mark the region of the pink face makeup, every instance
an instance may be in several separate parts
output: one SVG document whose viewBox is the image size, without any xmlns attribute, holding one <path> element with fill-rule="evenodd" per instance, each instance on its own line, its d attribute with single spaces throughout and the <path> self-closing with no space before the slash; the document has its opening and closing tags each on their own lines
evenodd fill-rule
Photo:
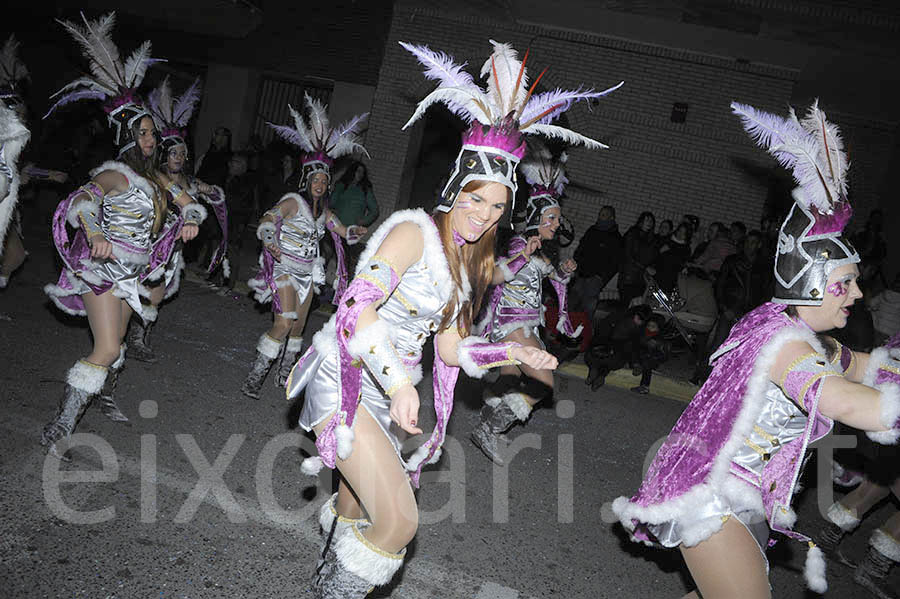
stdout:
<svg viewBox="0 0 900 599">
<path fill-rule="evenodd" d="M 838 281 L 827 287 L 826 291 L 836 297 L 842 297 L 848 293 L 848 289 L 841 283 L 843 282 Z"/>
</svg>

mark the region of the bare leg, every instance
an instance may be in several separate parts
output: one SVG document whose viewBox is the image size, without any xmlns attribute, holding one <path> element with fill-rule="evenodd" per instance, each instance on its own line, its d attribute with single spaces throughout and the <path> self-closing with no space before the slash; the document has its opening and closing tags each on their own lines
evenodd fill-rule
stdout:
<svg viewBox="0 0 900 599">
<path fill-rule="evenodd" d="M 150 293 L 150 302 L 152 306 L 157 307 L 160 305 L 164 297 L 166 291 L 166 287 L 164 283 L 151 288 Z"/>
<path fill-rule="evenodd" d="M 523 364 L 516 366 L 505 366 L 501 367 L 501 374 L 520 372 L 526 376 L 542 383 L 547 387 L 548 391 L 553 390 L 553 375 L 551 370 L 537 370 Z M 526 337 L 522 329 L 517 329 L 506 336 L 503 340 L 505 342 L 517 342 L 525 346 L 541 348 L 540 342 L 533 336 Z M 541 398 L 536 398 L 527 394 L 523 394 L 526 402 L 533 407 Z"/>
<path fill-rule="evenodd" d="M 889 495 L 892 489 L 877 484 L 866 479 L 855 489 L 840 500 L 841 505 L 848 509 L 856 518 L 860 519 L 873 507 Z M 900 483 L 895 482 L 894 487 L 899 487 L 895 492 L 895 495 L 900 488 Z"/>
<path fill-rule="evenodd" d="M 25 259 L 26 255 L 25 249 L 21 239 L 13 226 L 11 226 L 6 237 L 5 246 L 2 252 L 2 266 L 0 266 L 0 277 L 8 278 L 15 270 L 21 266 Z"/>
<path fill-rule="evenodd" d="M 284 318 L 283 316 L 276 314 L 273 319 L 273 325 L 267 333 L 271 338 L 282 342 L 288 335 L 294 323 L 292 319 Z M 298 300 L 296 290 L 291 286 L 277 288 L 281 304 L 282 312 L 289 313 L 297 311 L 297 306 Z M 287 282 L 289 277 L 285 276 L 278 280 L 281 282 Z"/>
<path fill-rule="evenodd" d="M 85 306 L 93 339 L 93 351 L 87 356 L 86 361 L 103 366 L 110 366 L 118 357 L 125 330 L 132 311 L 125 301 L 117 297 L 110 290 L 98 296 L 91 293 L 82 295 Z"/>
<path fill-rule="evenodd" d="M 290 330 L 290 337 L 302 337 L 309 311 L 313 294 L 312 290 L 310 290 L 305 299 L 297 305 L 296 311 L 298 318 L 293 323 Z"/>
<path fill-rule="evenodd" d="M 393 446 L 365 409 L 359 409 L 355 415 L 353 451 L 347 460 L 337 460 L 337 466 L 345 483 L 339 488 L 338 505 L 350 510 L 355 499 L 350 492 L 352 490 L 372 522 L 372 526 L 367 528 L 364 535 L 369 542 L 385 551 L 397 553 L 411 541 L 418 527 L 418 508 L 408 476 L 396 454 Z M 315 428 L 318 435 L 327 424 L 327 420 Z"/>
<path fill-rule="evenodd" d="M 351 519 L 359 519 L 365 517 L 365 513 L 360 504 L 358 499 L 353 491 L 341 477 L 339 482 L 338 495 L 335 508 L 339 515 Z"/>
<path fill-rule="evenodd" d="M 727 520 L 719 531 L 706 540 L 693 547 L 680 546 L 680 550 L 703 599 L 731 599 L 738 597 L 745 599 L 771 599 L 771 594 L 764 559 L 756 542 L 748 530 L 733 517 Z"/>
</svg>

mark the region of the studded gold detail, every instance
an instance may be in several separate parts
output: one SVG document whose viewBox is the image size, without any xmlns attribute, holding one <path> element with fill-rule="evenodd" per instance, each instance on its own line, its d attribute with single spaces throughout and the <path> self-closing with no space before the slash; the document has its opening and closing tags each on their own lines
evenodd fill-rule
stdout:
<svg viewBox="0 0 900 599">
<path fill-rule="evenodd" d="M 776 489 L 776 482 L 773 481 L 770 487 L 770 492 L 774 492 Z"/>
<path fill-rule="evenodd" d="M 350 332 L 348 329 L 344 328 L 342 332 L 346 339 L 350 337 Z"/>
<path fill-rule="evenodd" d="M 373 355 L 376 353 L 376 346 L 374 345 L 372 345 L 369 350 L 369 353 Z"/>
<path fill-rule="evenodd" d="M 469 169 L 473 169 L 475 168 L 477 164 L 477 160 L 473 158 L 471 158 L 466 161 L 465 167 Z"/>
<path fill-rule="evenodd" d="M 389 372 L 390 367 L 388 366 L 384 366 L 382 370 L 382 374 L 386 376 L 390 373 Z"/>
<path fill-rule="evenodd" d="M 815 288 L 810 291 L 810 295 L 814 298 L 818 297 L 820 292 L 816 289 Z"/>
<path fill-rule="evenodd" d="M 379 269 L 380 268 L 378 264 L 371 264 L 370 267 L 370 269 L 374 271 Z"/>
<path fill-rule="evenodd" d="M 418 315 L 418 311 L 415 309 L 410 307 L 409 312 L 411 316 L 416 316 Z"/>
<path fill-rule="evenodd" d="M 355 303 L 355 298 L 352 297 L 345 301 L 345 304 L 348 308 L 353 306 Z"/>
</svg>

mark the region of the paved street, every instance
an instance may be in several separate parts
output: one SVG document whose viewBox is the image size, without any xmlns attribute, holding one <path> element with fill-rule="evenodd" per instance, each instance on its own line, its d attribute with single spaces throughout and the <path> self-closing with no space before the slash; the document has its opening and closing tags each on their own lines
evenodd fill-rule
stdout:
<svg viewBox="0 0 900 599">
<path fill-rule="evenodd" d="M 245 398 L 237 391 L 250 363 L 257 338 L 267 328 L 270 316 L 243 297 L 221 297 L 195 281 L 186 281 L 179 295 L 162 308 L 152 342 L 161 359 L 155 365 L 129 361 L 120 379 L 116 397 L 130 424 L 110 423 L 94 408 L 87 412 L 78 430 L 87 444 L 71 448 L 72 461 L 60 470 L 93 481 L 56 484 L 58 461 L 45 459 L 38 442 L 41 427 L 53 415 L 68 367 L 90 349 L 86 320 L 67 317 L 52 308 L 39 288 L 56 277 L 48 234 L 34 229 L 25 241 L 32 255 L 8 290 L 0 292 L 0 336 L 4 357 L 0 375 L 3 415 L 0 425 L 0 596 L 13 598 L 306 597 L 319 543 L 315 511 L 330 491 L 330 478 L 317 481 L 300 473 L 301 451 L 313 443 L 294 427 L 298 406 L 285 401 L 270 379 L 259 402 Z M 627 542 L 621 527 L 610 523 L 608 501 L 636 489 L 648 449 L 667 432 L 685 404 L 607 387 L 592 395 L 578 379 L 559 377 L 556 408 L 538 410 L 526 427 L 512 431 L 513 443 L 540 447 L 522 449 L 508 469 L 495 469 L 467 439 L 479 409 L 480 387 L 466 378 L 459 387 L 443 460 L 425 476 L 418 495 L 423 521 L 395 587 L 376 594 L 409 599 L 622 598 L 679 597 L 691 586 L 676 552 L 655 551 Z M 775 597 L 802 598 L 802 551 L 798 544 L 782 542 L 770 552 Z M 829 597 L 863 596 L 846 571 L 831 567 Z M 814 492 L 800 500 L 798 530 L 810 532 L 819 526 Z M 885 507 L 845 544 L 849 556 L 861 558 L 869 530 L 884 518 Z M 422 427 L 431 430 L 430 381 L 422 381 Z M 324 320 L 315 313 L 307 330 L 308 339 Z"/>
</svg>

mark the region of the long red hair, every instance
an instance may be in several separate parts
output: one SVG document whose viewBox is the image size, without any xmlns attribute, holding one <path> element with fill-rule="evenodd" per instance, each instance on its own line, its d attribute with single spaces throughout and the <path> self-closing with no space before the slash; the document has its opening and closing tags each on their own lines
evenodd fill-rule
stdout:
<svg viewBox="0 0 900 599">
<path fill-rule="evenodd" d="M 481 308 L 483 298 L 492 279 L 495 262 L 495 253 L 497 222 L 474 243 L 466 243 L 459 247 L 454 239 L 450 213 L 436 212 L 434 217 L 441 239 L 451 276 L 454 282 L 455 291 L 463 288 L 462 273 L 466 273 L 473 295 L 459 307 L 457 293 L 452 293 L 442 315 L 439 332 L 452 327 L 454 314 L 457 314 L 455 322 L 461 336 L 465 337 L 471 332 L 473 323 Z M 473 192 L 491 183 L 479 180 L 470 182 L 462 189 L 466 192 Z M 511 197 L 511 193 L 508 189 L 508 201 Z"/>
</svg>

